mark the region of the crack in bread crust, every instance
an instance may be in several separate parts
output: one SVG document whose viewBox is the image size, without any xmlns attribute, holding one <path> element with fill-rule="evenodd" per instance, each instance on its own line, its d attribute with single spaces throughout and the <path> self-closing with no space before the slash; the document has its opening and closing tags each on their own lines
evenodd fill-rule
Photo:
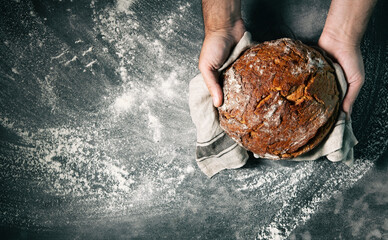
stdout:
<svg viewBox="0 0 388 240">
<path fill-rule="evenodd" d="M 295 157 L 314 148 L 330 131 L 337 117 L 339 106 L 339 93 L 334 69 L 318 51 L 305 45 L 299 41 L 285 38 L 262 43 L 252 47 L 244 52 L 236 61 L 223 72 L 222 77 L 224 97 L 224 104 L 218 108 L 221 127 L 234 139 L 247 149 L 262 157 L 277 159 L 282 159 Z"/>
</svg>

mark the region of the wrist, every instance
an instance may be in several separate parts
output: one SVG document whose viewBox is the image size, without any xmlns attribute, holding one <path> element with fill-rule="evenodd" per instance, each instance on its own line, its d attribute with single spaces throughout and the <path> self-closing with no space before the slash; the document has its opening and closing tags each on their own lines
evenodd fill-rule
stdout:
<svg viewBox="0 0 388 240">
<path fill-rule="evenodd" d="M 242 19 L 241 18 L 236 20 L 232 23 L 230 23 L 223 25 L 209 27 L 205 27 L 205 38 L 216 36 L 232 40 L 236 44 L 242 37 L 245 31 L 245 27 Z"/>
<path fill-rule="evenodd" d="M 356 42 L 348 40 L 346 40 L 337 36 L 323 32 L 318 42 L 318 46 L 324 50 L 328 55 L 334 59 L 339 62 L 342 59 L 344 55 L 346 55 L 350 53 L 360 53 L 360 44 Z"/>
<path fill-rule="evenodd" d="M 345 46 L 349 48 L 358 48 L 360 45 L 362 36 L 361 34 L 357 35 L 349 29 L 350 30 L 342 29 L 344 28 L 334 27 L 335 28 L 325 26 L 319 39 L 319 45 L 323 43 L 338 44 L 342 46 Z"/>
<path fill-rule="evenodd" d="M 374 6 L 377 0 L 332 0 L 323 31 L 321 38 L 324 39 L 335 40 L 337 43 L 341 43 L 342 45 L 359 47 L 360 43 L 363 35 L 367 26 L 368 20 L 370 16 Z"/>
</svg>

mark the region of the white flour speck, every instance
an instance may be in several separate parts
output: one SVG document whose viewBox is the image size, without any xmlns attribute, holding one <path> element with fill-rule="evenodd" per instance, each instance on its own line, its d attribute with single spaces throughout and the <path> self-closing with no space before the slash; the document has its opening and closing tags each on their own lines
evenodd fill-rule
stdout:
<svg viewBox="0 0 388 240">
<path fill-rule="evenodd" d="M 130 9 L 131 5 L 136 1 L 134 0 L 116 0 L 116 10 L 119 12 L 123 12 L 127 14 L 129 14 L 133 12 Z"/>
<path fill-rule="evenodd" d="M 12 67 L 14 68 L 11 68 L 12 72 L 16 74 L 20 74 L 16 67 Z"/>
<path fill-rule="evenodd" d="M 89 53 L 92 52 L 93 48 L 92 46 L 90 47 L 86 50 L 87 51 L 82 52 L 82 56 L 84 56 Z"/>
<path fill-rule="evenodd" d="M 96 62 L 97 64 L 97 60 L 94 60 L 92 61 L 86 65 L 84 66 L 87 68 L 92 67 Z"/>
<path fill-rule="evenodd" d="M 162 126 L 158 118 L 153 115 L 150 113 L 148 113 L 149 128 L 152 130 L 153 134 L 153 138 L 154 142 L 157 142 L 161 140 L 162 128 Z"/>
<path fill-rule="evenodd" d="M 72 59 L 64 63 L 65 66 L 69 65 L 70 63 L 76 61 L 78 59 L 77 56 L 74 56 Z"/>
<path fill-rule="evenodd" d="M 125 93 L 125 94 L 121 96 L 116 99 L 113 105 L 114 110 L 118 112 L 119 113 L 126 112 L 130 110 L 135 106 L 136 100 L 135 96 L 130 94 L 131 93 Z"/>
</svg>

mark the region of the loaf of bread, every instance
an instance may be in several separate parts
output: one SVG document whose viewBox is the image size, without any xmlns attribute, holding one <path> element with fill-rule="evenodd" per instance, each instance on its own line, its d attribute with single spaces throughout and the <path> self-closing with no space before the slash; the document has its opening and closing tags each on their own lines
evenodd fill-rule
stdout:
<svg viewBox="0 0 388 240">
<path fill-rule="evenodd" d="M 248 150 L 263 158 L 274 159 L 286 159 L 295 157 L 312 149 L 320 143 L 331 130 L 337 118 L 339 106 L 339 91 L 337 85 L 337 81 L 334 69 L 320 52 L 296 40 L 285 38 L 277 40 L 265 42 L 252 47 L 244 52 L 240 57 L 223 72 L 220 81 L 223 86 L 224 102 L 218 109 L 220 124 L 226 133 Z"/>
</svg>

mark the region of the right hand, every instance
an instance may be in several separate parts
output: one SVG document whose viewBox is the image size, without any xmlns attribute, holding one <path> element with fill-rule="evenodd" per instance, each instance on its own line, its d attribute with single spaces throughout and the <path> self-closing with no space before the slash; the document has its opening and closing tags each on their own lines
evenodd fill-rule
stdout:
<svg viewBox="0 0 388 240">
<path fill-rule="evenodd" d="M 199 60 L 199 69 L 201 72 L 205 82 L 213 99 L 213 103 L 215 107 L 221 106 L 223 101 L 223 94 L 218 80 L 219 78 L 219 73 L 218 71 L 230 55 L 232 49 L 239 41 L 242 37 L 245 31 L 245 28 L 242 19 L 238 19 L 235 23 L 232 28 L 221 29 L 214 31 L 209 31 L 205 33 L 205 37 L 202 48 Z"/>
</svg>

